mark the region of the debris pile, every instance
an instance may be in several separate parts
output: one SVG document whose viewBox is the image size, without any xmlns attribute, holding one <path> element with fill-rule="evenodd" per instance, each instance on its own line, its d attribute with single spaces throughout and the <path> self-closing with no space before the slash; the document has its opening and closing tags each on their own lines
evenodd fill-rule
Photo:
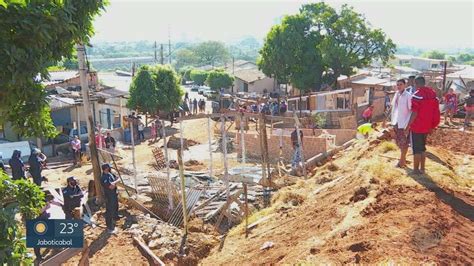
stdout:
<svg viewBox="0 0 474 266">
<path fill-rule="evenodd" d="M 181 148 L 181 142 L 180 138 L 173 136 L 171 136 L 167 141 L 167 146 L 168 148 L 177 149 Z M 183 138 L 183 143 L 184 149 L 187 149 L 192 146 L 200 144 L 199 142 L 189 139 Z"/>
</svg>

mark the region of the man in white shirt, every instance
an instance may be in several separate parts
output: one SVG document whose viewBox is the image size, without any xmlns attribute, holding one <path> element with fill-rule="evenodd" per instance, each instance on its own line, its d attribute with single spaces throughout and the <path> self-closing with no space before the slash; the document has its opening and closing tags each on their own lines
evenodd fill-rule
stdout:
<svg viewBox="0 0 474 266">
<path fill-rule="evenodd" d="M 409 141 L 409 137 L 404 129 L 407 127 L 411 114 L 411 102 L 412 94 L 406 90 L 406 83 L 404 79 L 397 80 L 397 91 L 393 99 L 392 104 L 391 124 L 392 124 L 395 130 L 396 134 L 396 142 L 401 151 L 400 159 L 396 167 L 404 168 L 406 165 L 406 156 L 408 149 Z"/>
</svg>

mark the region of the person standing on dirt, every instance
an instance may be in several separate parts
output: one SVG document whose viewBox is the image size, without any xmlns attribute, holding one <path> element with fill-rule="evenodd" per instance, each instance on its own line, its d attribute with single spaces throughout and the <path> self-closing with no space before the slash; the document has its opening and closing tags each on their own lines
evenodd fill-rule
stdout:
<svg viewBox="0 0 474 266">
<path fill-rule="evenodd" d="M 81 163 L 81 142 L 77 134 L 71 142 L 71 146 L 73 153 L 73 160 L 74 158 L 73 164 L 74 166 L 82 164 Z"/>
<path fill-rule="evenodd" d="M 457 95 L 454 93 L 454 89 L 450 88 L 447 94 L 445 94 L 444 98 L 444 102 L 446 107 L 445 112 L 445 117 L 444 115 L 446 125 L 452 125 L 453 123 L 453 117 L 455 113 L 456 115 L 458 103 Z"/>
<path fill-rule="evenodd" d="M 406 83 L 404 79 L 400 79 L 396 81 L 397 91 L 393 99 L 392 105 L 391 120 L 391 124 L 395 130 L 396 140 L 397 145 L 400 149 L 401 153 L 399 161 L 396 166 L 402 168 L 406 167 L 406 156 L 410 140 L 408 135 L 406 134 L 405 129 L 410 119 L 411 113 L 411 100 L 412 96 L 406 89 Z"/>
<path fill-rule="evenodd" d="M 14 150 L 10 160 L 9 159 L 9 164 L 12 171 L 12 178 L 13 180 L 24 179 L 26 178 L 25 173 L 25 166 L 21 158 L 21 151 L 19 150 Z"/>
<path fill-rule="evenodd" d="M 67 178 L 67 186 L 64 188 L 62 190 L 64 201 L 63 209 L 66 217 L 66 219 L 73 219 L 74 217 L 73 213 L 74 209 L 80 207 L 81 205 L 81 200 L 84 195 L 75 177 L 72 176 Z"/>
<path fill-rule="evenodd" d="M 43 179 L 42 174 L 43 162 L 46 160 L 39 149 L 35 148 L 36 149 L 33 149 L 30 156 L 28 160 L 29 164 L 29 171 L 32 177 L 35 184 L 41 187 L 41 186 Z"/>
<path fill-rule="evenodd" d="M 472 89 L 469 94 L 469 97 L 466 99 L 465 104 L 465 111 L 466 115 L 465 117 L 464 126 L 465 128 L 469 126 L 470 125 L 470 121 L 473 117 L 474 119 L 474 89 Z"/>
<path fill-rule="evenodd" d="M 6 170 L 5 166 L 3 162 L 3 155 L 0 151 L 0 174 L 3 170 L 3 174 L 4 172 L 6 175 Z"/>
<path fill-rule="evenodd" d="M 145 126 L 144 125 L 142 122 L 139 122 L 138 127 L 138 139 L 139 141 L 144 140 L 145 140 L 144 131 Z"/>
<path fill-rule="evenodd" d="M 116 140 L 111 135 L 108 131 L 105 140 L 105 148 L 111 153 L 115 153 L 116 144 Z"/>
<path fill-rule="evenodd" d="M 197 114 L 198 112 L 198 103 L 196 98 L 194 98 L 193 103 L 193 114 Z"/>
<path fill-rule="evenodd" d="M 427 136 L 440 124 L 440 118 L 439 101 L 436 96 L 436 92 L 431 88 L 426 86 L 424 77 L 419 76 L 415 79 L 416 91 L 412 97 L 412 112 L 408 123 L 405 129 L 407 135 L 409 130 L 411 134 L 411 140 L 414 158 L 414 168 L 413 173 L 418 175 L 419 174 L 425 174 L 426 148 L 426 144 Z"/>
<path fill-rule="evenodd" d="M 106 208 L 105 218 L 108 231 L 109 234 L 116 234 L 117 232 L 115 228 L 115 220 L 119 218 L 118 213 L 118 203 L 117 184 L 119 180 L 115 175 L 111 173 L 111 167 L 107 162 L 101 166 L 103 173 L 101 177 L 101 182 L 104 192 Z"/>
<path fill-rule="evenodd" d="M 302 157 L 301 156 L 301 147 L 303 144 L 303 134 L 302 130 L 299 130 L 299 140 L 298 137 L 298 133 L 296 128 L 291 134 L 291 138 L 292 144 L 294 151 L 294 153 L 291 166 L 292 166 L 292 170 L 298 172 L 300 167 Z M 301 145 L 300 147 L 300 143 L 301 141 Z"/>
</svg>

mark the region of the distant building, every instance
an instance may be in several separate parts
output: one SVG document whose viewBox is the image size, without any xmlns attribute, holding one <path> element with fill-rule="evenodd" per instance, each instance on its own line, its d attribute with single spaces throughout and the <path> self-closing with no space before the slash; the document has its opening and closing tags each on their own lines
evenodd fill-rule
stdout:
<svg viewBox="0 0 474 266">
<path fill-rule="evenodd" d="M 419 71 L 420 71 L 441 70 L 446 62 L 448 61 L 446 60 L 432 59 L 416 57 L 413 57 L 410 62 L 411 68 L 415 69 Z"/>
<path fill-rule="evenodd" d="M 278 90 L 274 79 L 267 76 L 262 72 L 256 68 L 251 68 L 247 69 L 241 69 L 237 71 L 234 71 L 234 77 L 233 92 L 236 93 L 242 92 L 247 93 L 254 93 L 260 95 L 265 93 L 276 92 Z"/>
</svg>

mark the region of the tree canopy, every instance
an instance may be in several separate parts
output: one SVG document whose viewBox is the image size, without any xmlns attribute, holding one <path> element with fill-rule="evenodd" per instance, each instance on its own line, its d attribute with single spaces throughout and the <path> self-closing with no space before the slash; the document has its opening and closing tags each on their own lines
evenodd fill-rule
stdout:
<svg viewBox="0 0 474 266">
<path fill-rule="evenodd" d="M 204 65 L 211 65 L 213 66 L 220 63 L 224 63 L 228 60 L 229 56 L 229 52 L 225 46 L 222 42 L 214 41 L 207 41 L 199 44 L 195 47 L 193 49 L 195 55 L 198 59 L 199 64 Z"/>
<path fill-rule="evenodd" d="M 131 109 L 137 110 L 144 113 L 146 112 L 154 114 L 158 108 L 158 93 L 154 82 L 148 66 L 142 66 L 134 77 L 130 86 L 130 97 L 127 103 L 127 107 Z"/>
<path fill-rule="evenodd" d="M 264 45 L 260 52 L 258 63 L 259 68 L 267 75 L 275 77 L 280 83 L 289 82 L 303 91 L 320 90 L 323 83 L 334 85 L 339 75 L 350 75 L 354 73 L 354 69 L 367 66 L 374 60 L 379 59 L 385 62 L 392 56 L 395 50 L 395 44 L 379 29 L 372 29 L 364 17 L 356 12 L 350 7 L 343 5 L 339 13 L 334 9 L 325 3 L 303 4 L 298 14 L 285 16 L 280 24 L 274 26 L 266 36 Z"/>
<path fill-rule="evenodd" d="M 42 0 L 34 1 L 18 0 L 16 1 L 0 1 L 0 61 L 3 65 L 0 69 L 0 123 L 9 121 L 17 133 L 24 136 L 55 136 L 56 131 L 51 119 L 49 106 L 44 88 L 39 82 L 38 75 L 44 78 L 48 76 L 48 66 L 55 65 L 63 58 L 71 56 L 75 42 L 88 43 L 90 37 L 93 33 L 92 20 L 105 6 L 106 0 L 85 0 L 77 1 L 73 0 L 53 1 Z"/>
<path fill-rule="evenodd" d="M 428 58 L 433 59 L 441 59 L 439 60 L 445 59 L 446 55 L 445 53 L 440 51 L 434 50 L 426 52 L 421 56 Z"/>
<path fill-rule="evenodd" d="M 181 87 L 179 83 L 179 79 L 176 73 L 170 66 L 157 65 L 151 68 L 152 79 L 153 79 L 156 89 L 157 93 L 157 97 L 158 109 L 164 111 L 169 112 L 176 109 L 182 102 L 182 98 L 184 95 L 184 91 Z"/>
<path fill-rule="evenodd" d="M 208 74 L 208 72 L 200 70 L 194 69 L 192 71 L 191 69 L 190 76 L 191 80 L 197 85 L 201 86 L 204 85 L 205 82 L 207 78 Z"/>
<path fill-rule="evenodd" d="M 198 63 L 198 58 L 195 53 L 192 50 L 185 48 L 181 49 L 179 49 L 175 54 L 176 66 L 175 64 L 176 69 L 180 69 L 187 66 L 191 66 L 196 65 L 197 61 Z"/>
<path fill-rule="evenodd" d="M 210 71 L 207 77 L 206 82 L 212 90 L 218 91 L 222 88 L 229 88 L 233 83 L 234 78 L 224 71 L 222 70 L 217 69 L 215 70 Z"/>
</svg>

